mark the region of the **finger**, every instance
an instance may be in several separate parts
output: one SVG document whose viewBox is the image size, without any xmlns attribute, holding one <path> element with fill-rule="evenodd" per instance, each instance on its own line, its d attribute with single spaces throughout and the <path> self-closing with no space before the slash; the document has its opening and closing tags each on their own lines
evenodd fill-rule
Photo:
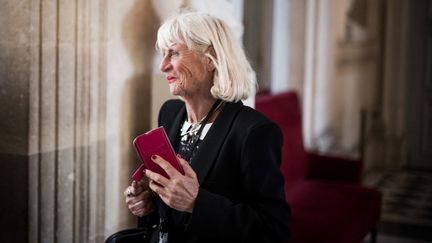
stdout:
<svg viewBox="0 0 432 243">
<path fill-rule="evenodd" d="M 140 181 L 137 182 L 137 184 L 144 187 L 148 187 L 148 179 L 147 177 L 143 177 Z M 143 173 L 145 173 L 145 170 L 143 170 Z"/>
<path fill-rule="evenodd" d="M 134 214 L 134 215 L 140 217 L 145 215 L 147 211 L 145 207 L 143 207 L 136 209 L 130 211 Z"/>
<path fill-rule="evenodd" d="M 133 195 L 133 197 L 136 197 L 137 196 L 144 191 L 144 187 L 143 189 L 142 186 L 138 186 L 140 187 L 133 188 L 133 190 L 131 191 Z"/>
<path fill-rule="evenodd" d="M 135 198 L 129 199 L 127 204 L 130 209 L 133 210 L 144 206 L 148 204 L 152 204 L 151 194 L 150 191 L 145 191 L 140 198 Z"/>
<path fill-rule="evenodd" d="M 195 172 L 192 168 L 188 162 L 179 156 L 177 156 L 180 162 L 181 166 L 182 166 L 186 176 L 189 177 L 194 177 L 192 178 L 196 177 L 196 173 Z"/>
<path fill-rule="evenodd" d="M 137 185 L 137 183 L 134 179 L 131 184 L 131 186 L 135 188 Z"/>
<path fill-rule="evenodd" d="M 146 191 L 143 191 L 139 194 L 135 196 L 127 197 L 126 198 L 126 203 L 131 205 L 134 204 L 139 201 L 146 200 L 151 200 L 150 197 L 151 199 L 152 193 L 148 190 L 144 190 Z"/>
<path fill-rule="evenodd" d="M 135 195 L 133 190 L 135 189 L 131 186 L 128 186 L 123 193 L 125 197 L 131 197 Z"/>
<path fill-rule="evenodd" d="M 155 208 L 154 205 L 153 201 L 149 201 L 149 202 L 143 204 L 142 208 L 146 211 L 151 211 Z"/>
<path fill-rule="evenodd" d="M 136 217 L 140 217 L 144 216 L 144 214 L 145 210 L 143 209 L 138 209 L 140 210 L 132 211 L 133 215 L 138 216 Z"/>
<path fill-rule="evenodd" d="M 126 197 L 130 197 L 136 195 L 136 191 L 135 189 L 137 186 L 137 182 L 134 180 L 133 180 L 130 186 L 128 186 L 124 192 L 124 194 Z"/>
<path fill-rule="evenodd" d="M 152 211 L 153 213 L 154 208 L 152 204 L 148 204 L 144 206 L 145 207 L 138 210 L 133 214 L 140 217 L 150 214 Z"/>
<path fill-rule="evenodd" d="M 145 203 L 143 202 L 145 201 L 139 201 L 137 202 L 129 205 L 129 209 L 132 211 L 137 211 L 143 208 L 144 208 Z"/>
<path fill-rule="evenodd" d="M 150 190 L 144 190 L 144 191 L 135 197 L 135 198 L 137 201 L 140 200 L 149 200 L 152 196 L 152 194 Z"/>
<path fill-rule="evenodd" d="M 161 157 L 157 155 L 152 155 L 151 157 L 152 161 L 153 161 L 161 167 L 168 175 L 171 178 L 179 174 L 179 172 L 168 162 Z"/>
<path fill-rule="evenodd" d="M 148 185 L 142 185 L 138 183 L 138 186 L 135 187 L 132 191 L 132 192 L 135 196 L 140 194 L 142 192 L 148 189 Z"/>
<path fill-rule="evenodd" d="M 159 174 L 146 169 L 145 171 L 145 175 L 152 181 L 156 182 L 161 185 L 165 187 L 166 186 L 169 184 L 169 179 L 168 179 L 163 176 Z M 150 183 L 151 185 L 151 182 Z"/>
<path fill-rule="evenodd" d="M 144 187 L 143 189 L 142 186 L 135 186 L 137 187 L 132 187 L 131 190 L 131 195 L 132 197 L 136 197 L 138 195 L 142 192 L 144 191 Z"/>
<path fill-rule="evenodd" d="M 145 208 L 147 204 L 151 204 L 152 202 L 149 200 L 141 200 L 133 204 L 131 204 L 129 208 L 133 211 L 136 211 L 140 209 Z"/>
<path fill-rule="evenodd" d="M 149 186 L 145 187 L 140 185 L 138 185 L 134 187 L 132 186 L 127 187 L 125 191 L 124 192 L 124 196 L 128 198 L 132 198 L 136 197 L 149 188 L 147 187 Z"/>
<path fill-rule="evenodd" d="M 156 193 L 161 197 L 162 197 L 167 193 L 164 191 L 164 187 L 163 187 L 157 183 L 153 181 L 150 181 L 149 185 L 150 189 Z"/>
</svg>

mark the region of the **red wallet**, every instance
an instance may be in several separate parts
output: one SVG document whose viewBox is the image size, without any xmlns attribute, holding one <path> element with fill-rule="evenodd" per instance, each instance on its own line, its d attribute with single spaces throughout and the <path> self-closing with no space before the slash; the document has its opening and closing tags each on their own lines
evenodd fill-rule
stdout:
<svg viewBox="0 0 432 243">
<path fill-rule="evenodd" d="M 135 172 L 132 177 L 134 181 L 140 181 L 144 175 L 142 170 L 147 169 L 156 173 L 158 173 L 167 178 L 169 178 L 168 174 L 158 165 L 151 160 L 151 155 L 157 155 L 161 157 L 170 163 L 177 170 L 184 175 L 184 171 L 175 153 L 171 144 L 163 127 L 159 127 L 138 136 L 134 139 L 133 143 L 138 154 L 140 158 L 143 163 Z"/>
</svg>

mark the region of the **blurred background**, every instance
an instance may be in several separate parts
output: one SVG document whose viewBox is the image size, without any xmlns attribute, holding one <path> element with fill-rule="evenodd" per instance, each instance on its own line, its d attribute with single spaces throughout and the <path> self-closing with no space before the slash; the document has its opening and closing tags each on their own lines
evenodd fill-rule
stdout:
<svg viewBox="0 0 432 243">
<path fill-rule="evenodd" d="M 259 93 L 277 93 L 295 89 L 301 98 L 304 140 L 307 148 L 317 152 L 337 154 L 363 160 L 363 176 L 365 184 L 381 188 L 386 183 L 405 188 L 412 194 L 389 200 L 403 201 L 408 208 L 417 208 L 407 200 L 418 194 L 423 208 L 418 219 L 382 214 L 383 220 L 399 222 L 391 227 L 383 227 L 383 234 L 406 239 L 429 240 L 423 233 L 432 228 L 432 98 L 432 0 L 426 0 L 200 0 L 0 0 L 0 193 L 0 216 L 0 242 L 103 242 L 107 235 L 121 229 L 135 226 L 135 220 L 126 208 L 122 192 L 130 182 L 130 175 L 139 163 L 132 146 L 132 138 L 155 127 L 159 106 L 170 97 L 167 84 L 157 67 L 162 56 L 154 50 L 157 28 L 163 20 L 181 9 L 193 9 L 214 14 L 228 23 L 243 46 L 257 74 Z M 254 96 L 245 103 L 254 106 Z"/>
</svg>

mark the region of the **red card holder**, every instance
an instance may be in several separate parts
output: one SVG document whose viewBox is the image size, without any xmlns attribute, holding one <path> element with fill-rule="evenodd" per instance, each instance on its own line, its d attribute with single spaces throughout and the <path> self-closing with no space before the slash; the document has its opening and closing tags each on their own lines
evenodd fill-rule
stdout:
<svg viewBox="0 0 432 243">
<path fill-rule="evenodd" d="M 143 172 L 145 168 L 146 168 L 144 164 L 142 163 L 137 170 L 133 173 L 132 178 L 133 180 L 137 182 L 141 180 L 143 178 L 144 174 L 144 172 Z"/>
<path fill-rule="evenodd" d="M 146 169 L 162 175 L 167 178 L 169 178 L 168 174 L 158 165 L 151 160 L 151 155 L 157 155 L 161 157 L 170 163 L 177 170 L 184 175 L 183 167 L 181 166 L 165 131 L 163 127 L 159 127 L 138 136 L 134 139 L 133 143 L 138 154 L 140 158 L 143 163 L 135 172 L 132 177 L 136 181 L 142 180 L 143 174 L 143 170 Z"/>
</svg>

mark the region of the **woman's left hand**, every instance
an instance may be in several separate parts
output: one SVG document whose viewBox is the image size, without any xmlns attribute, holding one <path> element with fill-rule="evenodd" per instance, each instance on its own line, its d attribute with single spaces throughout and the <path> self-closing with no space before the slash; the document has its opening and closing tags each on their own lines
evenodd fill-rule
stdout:
<svg viewBox="0 0 432 243">
<path fill-rule="evenodd" d="M 170 178 L 169 179 L 159 174 L 145 169 L 145 174 L 150 180 L 150 189 L 157 193 L 164 202 L 169 206 L 179 211 L 187 212 L 191 213 L 193 210 L 195 202 L 199 189 L 199 185 L 196 174 L 190 166 L 187 161 L 179 157 L 180 164 L 181 164 L 186 175 L 183 175 L 179 172 L 168 162 L 159 156 L 155 155 L 151 157 L 153 161 L 166 171 Z"/>
</svg>

